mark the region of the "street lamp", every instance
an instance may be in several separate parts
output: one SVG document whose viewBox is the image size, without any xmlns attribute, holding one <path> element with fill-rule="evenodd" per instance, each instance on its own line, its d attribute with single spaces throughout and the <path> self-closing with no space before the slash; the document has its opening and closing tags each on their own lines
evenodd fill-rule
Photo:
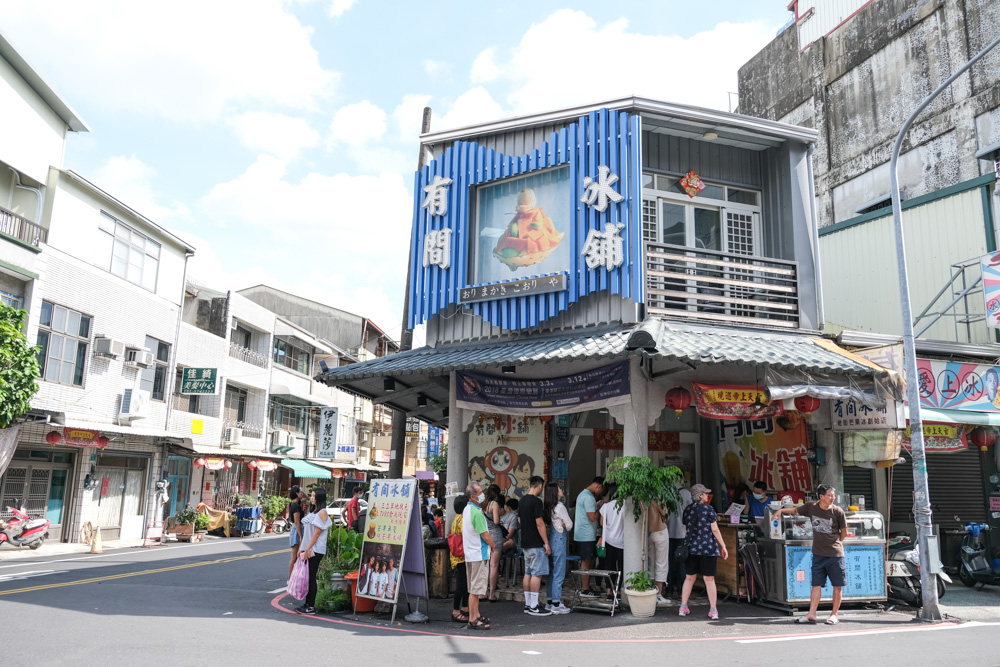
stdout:
<svg viewBox="0 0 1000 667">
<path fill-rule="evenodd" d="M 1000 43 L 1000 36 L 962 66 L 920 103 L 903 124 L 895 140 L 890 162 L 891 194 L 899 278 L 903 327 L 904 367 L 907 390 L 914 488 L 913 495 L 913 504 L 919 550 L 921 588 L 922 596 L 921 620 L 930 621 L 941 620 L 942 616 L 939 608 L 935 573 L 931 572 L 931 539 L 932 521 L 926 470 L 926 457 L 923 436 L 915 347 L 902 223 L 900 191 L 898 181 L 898 159 L 904 137 L 917 116 L 928 106 L 931 101 L 988 52 Z"/>
</svg>

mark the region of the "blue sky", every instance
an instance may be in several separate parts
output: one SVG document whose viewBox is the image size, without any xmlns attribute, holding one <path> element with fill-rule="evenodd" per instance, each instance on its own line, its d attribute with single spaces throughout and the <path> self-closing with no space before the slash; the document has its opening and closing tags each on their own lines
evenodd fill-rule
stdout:
<svg viewBox="0 0 1000 667">
<path fill-rule="evenodd" d="M 496 3 L 375 0 L 178 0 L 172 2 L 121 0 L 50 0 L 0 4 L 0 29 L 90 125 L 92 132 L 69 137 L 65 164 L 197 247 L 190 276 L 219 289 L 237 289 L 264 282 L 371 318 L 395 337 L 399 332 L 420 118 L 424 104 L 433 107 L 433 131 L 632 94 L 726 110 L 739 66 L 762 48 L 791 17 L 783 0 L 641 1 L 555 3 L 542 0 Z"/>
</svg>

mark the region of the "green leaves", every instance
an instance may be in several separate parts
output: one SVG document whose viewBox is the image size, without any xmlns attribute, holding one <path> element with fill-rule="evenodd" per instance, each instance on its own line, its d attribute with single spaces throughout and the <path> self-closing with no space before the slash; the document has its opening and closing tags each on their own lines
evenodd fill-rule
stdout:
<svg viewBox="0 0 1000 667">
<path fill-rule="evenodd" d="M 648 572 L 642 571 L 630 573 L 626 578 L 625 582 L 627 588 L 637 592 L 643 592 L 652 590 L 656 588 L 656 583 L 653 581 Z"/>
<path fill-rule="evenodd" d="M 17 418 L 29 410 L 31 399 L 38 390 L 37 380 L 40 374 L 40 370 L 37 358 L 37 348 L 29 345 L 21 327 L 27 312 L 0 304 L 0 428 L 6 428 Z"/>
<path fill-rule="evenodd" d="M 426 461 L 436 473 L 446 472 L 447 466 L 447 443 L 442 443 L 440 447 L 440 455 L 431 455 L 427 457 Z"/>
<path fill-rule="evenodd" d="M 632 499 L 634 520 L 640 521 L 643 513 L 654 501 L 664 511 L 675 512 L 681 501 L 677 486 L 683 476 L 682 471 L 675 466 L 661 467 L 655 466 L 648 457 L 636 457 L 626 456 L 614 460 L 609 468 L 606 483 L 616 483 L 618 487 L 614 500 L 618 501 L 615 507 L 620 510 L 625 500 Z"/>
<path fill-rule="evenodd" d="M 273 522 L 284 510 L 290 504 L 291 500 L 284 496 L 270 495 L 262 497 L 262 512 L 264 519 L 268 522 Z"/>
</svg>

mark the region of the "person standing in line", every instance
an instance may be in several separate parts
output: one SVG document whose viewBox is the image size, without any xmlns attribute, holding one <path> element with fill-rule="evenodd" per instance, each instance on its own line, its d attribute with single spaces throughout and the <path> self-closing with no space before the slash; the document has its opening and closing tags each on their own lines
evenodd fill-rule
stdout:
<svg viewBox="0 0 1000 667">
<path fill-rule="evenodd" d="M 302 531 L 301 520 L 303 514 L 301 505 L 299 501 L 300 487 L 294 484 L 289 491 L 289 498 L 291 502 L 288 509 L 288 519 L 291 526 L 289 540 L 291 554 L 291 558 L 289 566 L 289 578 L 291 578 L 291 574 L 298 556 L 301 540 Z"/>
<path fill-rule="evenodd" d="M 671 554 L 669 545 L 670 541 L 667 523 L 667 516 L 656 502 L 651 502 L 647 514 L 647 525 L 649 536 L 649 559 L 652 565 L 654 579 L 657 589 L 657 606 L 669 605 L 671 601 L 663 595 L 663 590 L 669 576 Z"/>
<path fill-rule="evenodd" d="M 497 590 L 499 575 L 499 565 L 502 553 L 503 535 L 500 521 L 503 513 L 503 504 L 502 493 L 498 485 L 492 484 L 485 490 L 485 503 L 483 507 L 483 511 L 488 531 L 497 548 L 492 549 L 489 562 L 489 574 L 488 601 L 492 603 L 498 601 Z"/>
<path fill-rule="evenodd" d="M 566 572 L 567 546 L 567 535 L 573 527 L 573 523 L 563 502 L 563 492 L 556 483 L 549 483 L 545 488 L 544 512 L 551 530 L 549 532 L 549 543 L 551 551 L 550 573 L 548 577 L 546 587 L 549 600 L 546 609 L 554 614 L 566 614 L 572 610 L 562 602 L 562 590 Z"/>
<path fill-rule="evenodd" d="M 356 485 L 353 490 L 352 497 L 345 507 L 344 514 L 344 526 L 356 531 L 362 530 L 356 523 L 360 513 L 360 505 L 359 501 L 362 489 L 360 485 Z"/>
<path fill-rule="evenodd" d="M 317 575 L 321 560 L 326 555 L 328 531 L 333 523 L 328 514 L 326 507 L 326 491 L 322 487 L 318 487 L 310 493 L 311 512 L 301 520 L 303 527 L 302 543 L 305 547 L 300 547 L 299 558 L 308 562 L 309 576 L 308 592 L 304 603 L 294 610 L 302 614 L 315 614 L 315 602 L 317 591 Z"/>
<path fill-rule="evenodd" d="M 446 534 L 444 528 L 444 514 L 443 510 L 439 507 L 435 507 L 432 513 L 433 515 L 435 524 L 438 530 L 438 535 L 443 538 Z"/>
<path fill-rule="evenodd" d="M 682 517 L 684 511 L 692 502 L 691 494 L 689 490 L 679 485 L 678 491 L 681 498 L 681 502 L 675 511 L 668 516 L 668 527 L 671 564 L 669 569 L 665 595 L 666 598 L 671 598 L 681 591 L 685 577 L 685 563 L 676 561 L 677 551 L 683 543 L 686 534 Z"/>
<path fill-rule="evenodd" d="M 611 483 L 605 488 L 605 501 L 599 512 L 606 557 L 603 569 L 620 572 L 618 584 L 620 589 L 623 567 L 624 545 L 624 518 L 623 514 L 624 504 L 620 510 L 615 501 L 615 496 L 617 492 L 617 484 Z M 615 598 L 614 591 L 609 587 L 606 591 L 607 600 L 612 602 Z"/>
<path fill-rule="evenodd" d="M 604 503 L 603 499 L 598 501 L 603 496 L 604 488 L 604 478 L 599 476 L 594 478 L 590 484 L 578 494 L 575 507 L 574 540 L 577 546 L 577 551 L 581 559 L 581 570 L 589 570 L 595 566 L 597 555 L 596 545 L 597 541 L 597 530 L 599 519 L 599 510 Z M 581 575 L 581 596 L 585 598 L 598 598 L 600 594 L 590 589 L 590 575 Z"/>
<path fill-rule="evenodd" d="M 712 492 L 702 484 L 696 484 L 691 487 L 693 503 L 685 509 L 683 519 L 686 529 L 690 553 L 686 563 L 686 577 L 683 585 L 681 605 L 679 611 L 680 616 L 690 615 L 688 601 L 696 579 L 699 573 L 703 578 L 710 605 L 708 616 L 713 620 L 719 620 L 715 579 L 717 568 L 717 559 L 720 554 L 724 560 L 728 558 L 728 552 L 718 527 L 716 510 L 711 504 Z"/>
<path fill-rule="evenodd" d="M 810 608 L 806 616 L 798 619 L 798 623 L 816 623 L 818 607 L 821 597 L 821 590 L 828 578 L 833 588 L 833 603 L 831 615 L 824 621 L 828 625 L 835 625 L 839 623 L 838 613 L 842 598 L 842 589 L 846 584 L 847 575 L 843 540 L 847 538 L 848 532 L 845 510 L 834 504 L 836 500 L 836 490 L 828 485 L 822 484 L 817 487 L 818 501 L 811 501 L 798 506 L 783 507 L 776 512 L 776 517 L 785 514 L 794 514 L 811 518 L 813 536 Z"/>
<path fill-rule="evenodd" d="M 481 486 L 475 482 L 467 486 L 469 501 L 463 512 L 462 529 L 463 545 L 469 592 L 469 629 L 480 630 L 490 630 L 489 619 L 480 614 L 480 600 L 487 594 L 490 551 L 497 547 L 489 533 L 481 507 L 485 500 L 485 495 Z"/>
<path fill-rule="evenodd" d="M 519 506 L 519 522 L 525 572 L 523 582 L 525 602 L 525 613 L 535 616 L 547 616 L 553 613 L 539 604 L 539 594 L 542 577 L 549 575 L 548 557 L 551 553 L 543 503 L 540 498 L 544 485 L 544 479 L 539 476 L 532 476 L 529 480 L 529 493 L 522 497 Z"/>
<path fill-rule="evenodd" d="M 469 599 L 468 582 L 464 556 L 458 556 L 449 549 L 451 567 L 455 575 L 455 590 L 453 600 L 452 620 L 461 623 L 469 623 Z M 469 498 L 463 494 L 455 497 L 453 504 L 455 515 L 451 528 L 451 533 L 461 537 L 463 533 L 463 514 Z"/>
</svg>

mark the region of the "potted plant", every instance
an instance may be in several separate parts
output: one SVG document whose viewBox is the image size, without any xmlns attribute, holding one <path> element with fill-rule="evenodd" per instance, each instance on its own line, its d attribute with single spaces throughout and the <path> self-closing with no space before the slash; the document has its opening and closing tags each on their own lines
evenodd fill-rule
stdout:
<svg viewBox="0 0 1000 667">
<path fill-rule="evenodd" d="M 345 575 L 358 569 L 363 538 L 361 534 L 342 527 L 336 527 L 329 530 L 328 535 L 327 556 L 322 560 L 326 567 L 321 564 L 321 569 L 325 569 L 330 575 L 331 588 L 349 590 L 349 583 Z"/>
<path fill-rule="evenodd" d="M 194 541 L 198 542 L 202 541 L 207 534 L 211 521 L 209 516 L 204 513 L 197 513 L 193 526 L 194 532 Z"/>
<path fill-rule="evenodd" d="M 175 525 L 168 531 L 177 535 L 179 539 L 189 540 L 194 532 L 194 525 L 197 519 L 198 515 L 194 508 L 188 506 L 174 514 L 174 519 Z"/>
<path fill-rule="evenodd" d="M 624 591 L 627 597 L 630 610 L 633 616 L 640 617 L 652 617 L 656 610 L 656 601 L 657 589 L 656 584 L 646 571 L 630 573 L 626 578 Z"/>
<path fill-rule="evenodd" d="M 262 498 L 261 502 L 262 512 L 266 527 L 266 532 L 272 532 L 272 524 L 285 510 L 291 502 L 290 498 L 274 495 L 270 495 Z"/>
</svg>

